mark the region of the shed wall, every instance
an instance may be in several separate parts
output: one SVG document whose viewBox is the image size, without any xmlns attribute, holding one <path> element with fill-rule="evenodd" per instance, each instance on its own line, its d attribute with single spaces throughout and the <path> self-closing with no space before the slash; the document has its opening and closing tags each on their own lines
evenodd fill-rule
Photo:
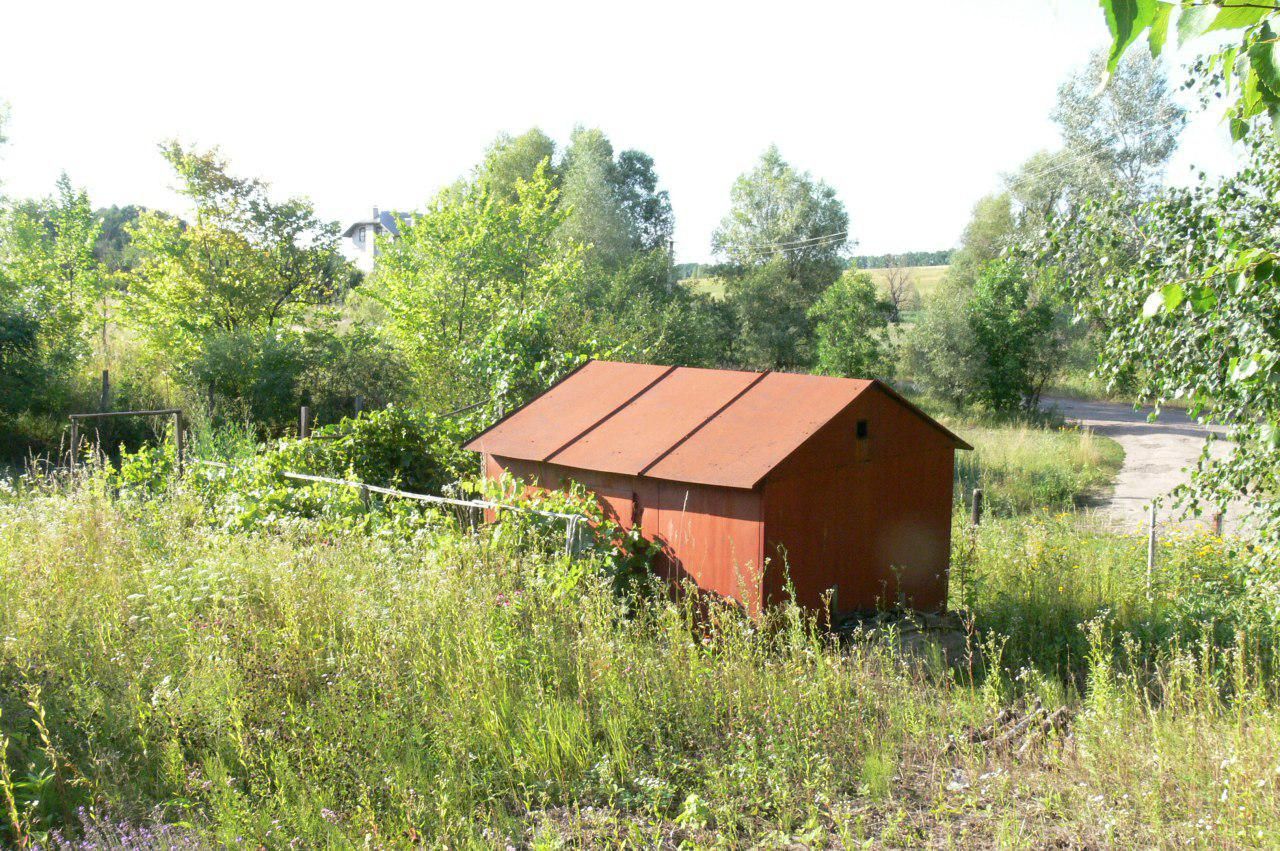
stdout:
<svg viewBox="0 0 1280 851">
<path fill-rule="evenodd" d="M 764 543 L 761 494 L 755 491 L 666 481 L 657 479 L 578 469 L 559 465 L 485 455 L 486 476 L 498 479 L 504 470 L 525 481 L 536 481 L 539 487 L 559 489 L 572 479 L 598 495 L 607 514 L 625 529 L 632 529 L 634 506 L 640 506 L 640 530 L 645 537 L 663 544 L 663 555 L 657 567 L 667 579 L 691 579 L 704 590 L 740 601 L 749 612 L 759 613 L 761 602 L 761 566 Z"/>
<path fill-rule="evenodd" d="M 784 563 L 800 603 L 818 608 L 827 589 L 838 586 L 837 609 L 841 611 L 904 602 L 921 610 L 945 607 L 950 546 L 954 451 L 950 439 L 878 389 L 864 394 L 768 476 L 764 488 L 765 557 L 771 560 L 764 584 L 765 602 L 781 600 L 785 591 Z M 867 420 L 869 434 L 863 443 L 855 437 L 858 420 Z"/>
</svg>

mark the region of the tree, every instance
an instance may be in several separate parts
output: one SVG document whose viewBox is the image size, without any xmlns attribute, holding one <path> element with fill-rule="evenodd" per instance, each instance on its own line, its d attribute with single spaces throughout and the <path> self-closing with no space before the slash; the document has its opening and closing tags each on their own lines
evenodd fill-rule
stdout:
<svg viewBox="0 0 1280 851">
<path fill-rule="evenodd" d="M 204 152 L 189 150 L 172 141 L 160 150 L 178 175 L 181 191 L 194 207 L 189 223 L 152 211 L 143 212 L 129 232 L 142 257 L 130 278 L 130 306 L 135 324 L 162 351 L 170 352 L 180 364 L 196 356 L 205 338 L 216 333 L 279 328 L 302 320 L 308 309 L 328 302 L 348 276 L 348 266 L 339 253 L 339 226 L 319 219 L 309 201 L 296 198 L 277 201 L 269 197 L 267 185 L 258 180 L 233 176 L 216 149 Z"/>
<path fill-rule="evenodd" d="M 634 243 L 629 220 L 619 193 L 620 180 L 611 143 L 600 130 L 578 127 L 574 132 L 560 168 L 562 177 L 560 203 L 567 211 L 559 230 L 560 238 L 568 244 L 581 244 L 589 247 L 588 260 L 591 265 L 613 270 L 627 260 L 633 250 Z"/>
<path fill-rule="evenodd" d="M 1263 545 L 1258 555 L 1273 565 L 1280 540 L 1280 507 L 1275 470 L 1280 469 L 1280 411 L 1274 390 L 1280 380 L 1275 352 L 1280 351 L 1280 317 L 1276 313 L 1280 261 L 1272 224 L 1280 213 L 1275 201 L 1280 191 L 1280 154 L 1259 125 L 1269 118 L 1272 132 L 1280 127 L 1280 53 L 1275 24 L 1280 8 L 1271 3 L 1134 0 L 1101 0 L 1113 41 L 1107 65 L 1114 72 L 1130 46 L 1144 33 L 1152 55 L 1160 54 L 1173 27 L 1181 44 L 1211 32 L 1216 45 L 1193 65 L 1189 85 L 1198 85 L 1207 100 L 1224 103 L 1232 137 L 1249 145 L 1248 164 L 1232 177 L 1188 190 L 1172 189 L 1141 205 L 1097 204 L 1059 217 L 1047 239 L 1030 247 L 1031 256 L 1055 270 L 1083 316 L 1107 334 L 1098 369 L 1115 386 L 1134 385 L 1136 398 L 1159 405 L 1170 398 L 1189 399 L 1193 416 L 1227 426 L 1235 448 L 1226 462 L 1204 455 L 1185 499 L 1191 509 L 1244 494 L 1251 505 Z M 1280 592 L 1274 571 L 1265 571 L 1257 581 Z"/>
<path fill-rule="evenodd" d="M 961 406 L 978 405 L 992 411 L 1009 414 L 1035 411 L 1044 385 L 1057 369 L 1063 339 L 1054 327 L 1058 307 L 1035 287 L 1029 270 L 1010 260 L 994 260 L 981 267 L 971 287 L 949 278 L 934 295 L 916 331 L 909 339 L 908 361 L 915 377 L 931 392 Z"/>
<path fill-rule="evenodd" d="M 1159 406 L 1169 399 L 1185 400 L 1193 417 L 1228 426 L 1235 449 L 1225 461 L 1203 456 L 1185 503 L 1190 507 L 1221 505 L 1243 496 L 1254 509 L 1262 539 L 1273 547 L 1280 543 L 1280 501 L 1276 471 L 1280 469 L 1280 355 L 1280 313 L 1276 296 L 1280 289 L 1280 256 L 1273 229 L 1280 212 L 1280 150 L 1271 135 L 1258 130 L 1249 138 L 1249 165 L 1215 185 L 1168 190 L 1135 211 L 1116 204 L 1096 206 L 1056 222 L 1045 246 L 1035 245 L 1037 260 L 1058 273 L 1083 318 L 1105 331 L 1097 369 L 1113 388 L 1131 390 L 1138 400 Z M 1108 270 L 1112 255 L 1122 259 L 1107 275 L 1105 287 L 1081 287 L 1073 271 L 1084 262 L 1092 270 Z"/>
<path fill-rule="evenodd" d="M 900 322 L 903 310 L 919 299 L 914 282 L 914 277 L 910 267 L 904 264 L 900 256 L 887 255 L 885 267 L 885 291 L 891 308 L 890 321 L 895 323 Z"/>
<path fill-rule="evenodd" d="M 144 210 L 132 204 L 122 207 L 114 206 L 100 209 L 96 213 L 102 223 L 101 230 L 94 247 L 94 255 L 108 273 L 130 272 L 138 262 L 138 249 L 133 245 L 129 229 Z"/>
<path fill-rule="evenodd" d="M 893 348 L 888 326 L 895 309 L 894 305 L 880 298 L 873 280 L 866 273 L 851 270 L 845 273 L 825 291 L 811 311 L 816 322 L 817 346 L 817 371 L 823 374 L 862 378 L 890 378 L 893 371 Z"/>
<path fill-rule="evenodd" d="M 1173 99 L 1166 75 L 1153 58 L 1143 54 L 1131 54 L 1118 63 L 1104 88 L 1099 89 L 1099 81 L 1107 78 L 1107 52 L 1095 52 L 1086 66 L 1061 85 L 1052 118 L 1059 125 L 1064 141 L 1064 154 L 1079 161 L 1072 181 L 1084 192 L 1098 198 L 1112 188 L 1133 199 L 1147 198 L 1157 185 L 1186 121 L 1185 112 Z"/>
<path fill-rule="evenodd" d="M 618 155 L 615 174 L 617 194 L 629 225 L 633 248 L 640 251 L 667 250 L 675 227 L 668 192 L 657 188 L 658 181 L 652 157 L 640 151 L 626 150 Z"/>
<path fill-rule="evenodd" d="M 366 289 L 386 308 L 391 334 L 419 381 L 424 402 L 440 411 L 480 401 L 491 402 L 494 410 L 519 404 L 534 387 L 546 386 L 579 353 L 578 342 L 585 331 L 574 300 L 582 278 L 582 246 L 557 237 L 566 217 L 545 162 L 529 181 L 517 180 L 515 201 L 509 201 L 484 181 L 461 185 L 439 195 L 426 211 L 402 225 L 400 238 L 388 244 Z"/>
<path fill-rule="evenodd" d="M 979 276 L 968 303 L 966 313 L 978 364 L 971 392 L 971 400 L 999 412 L 1036 412 L 1045 382 L 1055 373 L 1061 345 L 1053 330 L 1056 306 L 1037 293 L 1027 272 L 1012 262 L 1002 261 L 987 265 Z"/>
<path fill-rule="evenodd" d="M 811 309 L 823 292 L 838 279 L 846 264 L 842 255 L 848 240 L 848 216 L 834 189 L 785 163 L 776 147 L 769 147 L 755 169 L 739 177 L 731 191 L 731 208 L 713 235 L 712 250 L 726 257 L 737 269 L 727 282 L 726 296 L 739 320 L 739 360 L 749 365 L 772 368 L 803 367 L 811 363 L 814 355 Z"/>
<path fill-rule="evenodd" d="M 998 258 L 1008 244 L 1016 229 L 1016 220 L 1011 196 L 1007 192 L 983 197 L 974 206 L 970 221 L 962 232 L 960 249 L 954 253 L 947 278 L 970 285 L 976 278 L 979 269 Z"/>
<path fill-rule="evenodd" d="M 3 326 L 4 367 L 12 379 L 0 401 L 0 409 L 19 411 L 31 407 L 49 407 L 78 362 L 89 354 L 94 322 L 94 304 L 102 295 L 103 274 L 92 252 L 100 227 L 85 191 L 75 188 L 65 173 L 58 180 L 55 194 L 45 199 L 15 203 L 0 215 L 0 322 Z"/>
<path fill-rule="evenodd" d="M 487 151 L 484 159 L 476 171 L 476 179 L 487 184 L 491 192 L 496 196 L 511 201 L 516 200 L 518 183 L 532 179 L 540 166 L 551 166 L 555 156 L 555 144 L 543 131 L 535 127 L 516 137 L 505 134 L 499 136 Z"/>
<path fill-rule="evenodd" d="M 0 263 L 4 270 L 1 286 L 5 289 L 5 304 L 36 319 L 41 324 L 44 350 L 59 363 L 68 364 L 87 352 L 87 342 L 93 323 L 93 305 L 102 293 L 103 276 L 92 251 L 101 227 L 84 191 L 75 188 L 65 173 L 58 179 L 56 193 L 45 200 L 16 203 L 4 214 L 0 240 Z"/>
</svg>

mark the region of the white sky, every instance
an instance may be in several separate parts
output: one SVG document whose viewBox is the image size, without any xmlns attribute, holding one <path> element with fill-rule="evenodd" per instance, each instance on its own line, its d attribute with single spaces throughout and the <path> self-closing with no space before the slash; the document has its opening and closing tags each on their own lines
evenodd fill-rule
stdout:
<svg viewBox="0 0 1280 851">
<path fill-rule="evenodd" d="M 1097 0 L 858 0 L 757 3 L 649 0 L 645 3 L 559 2 L 418 3 L 410 2 L 100 2 L 6 3 L 0 33 L 0 100 L 11 104 L 10 144 L 0 150 L 0 184 L 8 195 L 46 195 L 63 169 L 101 206 L 132 203 L 183 211 L 156 145 L 167 138 L 222 148 L 237 173 L 266 178 L 279 194 L 310 196 L 323 216 L 345 222 L 367 214 L 371 206 L 413 210 L 471 167 L 497 133 L 539 126 L 562 143 L 576 123 L 602 127 L 618 150 L 634 146 L 652 155 L 676 214 L 677 253 L 681 261 L 708 260 L 710 234 L 727 208 L 730 186 L 774 142 L 787 160 L 834 185 L 849 209 L 857 253 L 938 249 L 954 245 L 976 198 L 999 187 L 999 175 L 1058 139 L 1048 116 L 1058 83 L 1107 37 Z M 1229 168 L 1235 155 L 1216 114 L 1195 120 L 1170 170 L 1170 180 L 1185 183 L 1192 163 L 1217 173 Z"/>
</svg>

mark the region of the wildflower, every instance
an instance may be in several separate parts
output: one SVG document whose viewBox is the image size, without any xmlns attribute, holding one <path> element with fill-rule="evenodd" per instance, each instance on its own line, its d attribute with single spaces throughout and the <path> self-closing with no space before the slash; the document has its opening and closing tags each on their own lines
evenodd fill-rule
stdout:
<svg viewBox="0 0 1280 851">
<path fill-rule="evenodd" d="M 340 820 L 339 814 L 328 808 L 321 808 L 320 813 L 321 817 L 333 824 L 337 824 Z"/>
</svg>

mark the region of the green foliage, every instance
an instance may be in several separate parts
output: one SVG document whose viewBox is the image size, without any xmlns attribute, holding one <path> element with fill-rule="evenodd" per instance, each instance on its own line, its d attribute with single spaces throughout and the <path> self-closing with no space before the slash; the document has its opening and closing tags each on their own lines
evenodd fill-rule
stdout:
<svg viewBox="0 0 1280 851">
<path fill-rule="evenodd" d="M 592 286 L 581 295 L 589 313 L 589 321 L 602 344 L 606 343 L 611 356 L 619 359 L 693 366 L 720 366 L 725 360 L 733 330 L 733 316 L 723 302 L 695 292 L 670 280 L 668 256 L 665 251 L 634 252 L 630 261 L 608 275 L 591 278 Z"/>
<path fill-rule="evenodd" d="M 988 266 L 978 277 L 967 306 L 968 322 L 976 355 L 977 367 L 970 400 L 996 411 L 1037 411 L 1042 387 L 1053 374 L 1058 363 L 1059 347 L 1053 335 L 1054 305 L 1033 293 L 1026 271 L 1007 262 Z"/>
<path fill-rule="evenodd" d="M 1047 294 L 1033 289 L 1027 268 L 1006 259 L 983 266 L 971 288 L 951 279 L 928 302 L 925 313 L 909 341 L 908 357 L 913 376 L 930 392 L 958 405 L 976 405 L 1002 413 L 1035 413 L 1042 388 L 1057 372 L 1064 343 L 1056 327 L 1057 308 Z"/>
<path fill-rule="evenodd" d="M 1236 139 L 1243 138 L 1252 120 L 1265 113 L 1274 120 L 1280 112 L 1280 64 L 1276 58 L 1276 36 L 1271 25 L 1280 9 L 1267 3 L 1250 3 L 1233 0 L 1208 4 L 1191 0 L 1100 0 L 1113 41 L 1107 64 L 1108 71 L 1115 72 L 1123 54 L 1146 31 L 1151 55 L 1159 56 L 1166 43 L 1170 27 L 1176 24 L 1179 46 L 1211 32 L 1239 32 L 1240 39 L 1208 54 L 1197 63 L 1196 74 L 1206 89 L 1225 97 L 1230 130 Z"/>
<path fill-rule="evenodd" d="M 217 151 L 190 151 L 171 141 L 160 150 L 181 181 L 180 190 L 194 206 L 193 219 L 187 223 L 154 211 L 143 212 L 130 230 L 133 245 L 143 255 L 130 277 L 129 302 L 131 323 L 159 350 L 166 352 L 181 369 L 198 358 L 207 339 L 226 332 L 262 332 L 305 320 L 311 307 L 328 302 L 348 276 L 347 268 L 338 251 L 338 225 L 318 219 L 311 204 L 302 199 L 272 200 L 263 181 L 234 177 Z"/>
<path fill-rule="evenodd" d="M 893 342 L 888 332 L 894 305 L 881 299 L 872 278 L 866 273 L 851 271 L 846 273 L 826 290 L 811 311 L 817 322 L 817 370 L 824 374 L 848 377 L 888 379 L 892 374 L 894 361 Z"/>
<path fill-rule="evenodd" d="M 555 143 L 538 128 L 533 128 L 519 136 L 500 135 L 487 151 L 484 159 L 476 171 L 476 181 L 485 184 L 494 195 L 511 202 L 517 201 L 519 196 L 518 188 L 520 183 L 526 183 L 534 179 L 540 166 L 551 167 L 555 156 Z"/>
<path fill-rule="evenodd" d="M 1280 214 L 1275 200 L 1280 194 L 1280 152 L 1271 138 L 1253 138 L 1248 167 L 1214 185 L 1169 190 L 1140 209 L 1139 216 L 1120 206 L 1099 206 L 1058 222 L 1048 240 L 1046 263 L 1060 266 L 1062 280 L 1071 284 L 1091 276 L 1076 274 L 1076 263 L 1085 263 L 1094 276 L 1107 275 L 1105 288 L 1073 291 L 1082 315 L 1108 331 L 1099 369 L 1110 385 L 1132 387 L 1140 399 L 1159 404 L 1170 399 L 1187 400 L 1192 414 L 1229 427 L 1236 450 L 1220 461 L 1202 457 L 1194 487 L 1184 495 L 1190 508 L 1221 505 L 1242 496 L 1254 507 L 1265 542 L 1280 542 L 1280 514 L 1275 475 L 1280 454 L 1276 353 L 1280 348 L 1280 320 L 1275 297 L 1280 257 L 1267 248 L 1275 243 L 1268 223 Z"/>
<path fill-rule="evenodd" d="M 882 269 L 895 264 L 908 267 L 927 266 L 944 266 L 950 264 L 954 253 L 953 248 L 935 251 L 911 251 L 894 254 L 872 255 L 859 255 L 849 258 L 849 268 L 854 269 L 870 270 L 875 269 Z"/>
<path fill-rule="evenodd" d="M 67 392 L 76 367 L 90 352 L 90 339 L 95 327 L 94 304 L 103 294 L 104 276 L 92 252 L 100 227 L 85 192 L 75 189 L 65 174 L 59 178 L 56 195 L 42 200 L 17 203 L 0 213 L 0 302 L 3 306 L 5 332 L 4 357 L 6 377 L 16 395 L 0 396 L 0 414 L 15 415 L 31 408 L 43 412 L 55 409 Z"/>
<path fill-rule="evenodd" d="M 530 181 L 518 181 L 516 202 L 506 201 L 484 182 L 462 185 L 440 195 L 425 213 L 402 225 L 400 238 L 386 245 L 367 289 L 387 310 L 391 334 L 414 372 L 425 403 L 441 411 L 485 400 L 509 408 L 526 400 L 529 372 L 551 374 L 582 352 L 584 328 L 576 320 L 574 296 L 582 277 L 582 248 L 555 239 L 566 213 L 556 206 L 557 193 L 544 163 Z"/>
<path fill-rule="evenodd" d="M 94 256 L 107 272 L 111 273 L 132 271 L 139 259 L 139 250 L 133 245 L 129 229 L 142 213 L 143 209 L 134 205 L 114 206 L 97 210 L 97 216 L 101 219 L 102 227 L 94 248 Z"/>
<path fill-rule="evenodd" d="M 277 432 L 296 423 L 301 404 L 311 407 L 314 422 L 334 421 L 355 412 L 355 397 L 362 397 L 364 407 L 374 409 L 409 396 L 407 369 L 397 351 L 369 328 L 356 324 L 342 333 L 294 328 L 252 330 L 244 329 L 208 333 L 196 358 L 186 370 L 199 392 L 197 399 L 203 406 L 211 403 L 218 422 L 233 420 L 253 423 L 263 433 Z"/>
<path fill-rule="evenodd" d="M 812 307 L 846 267 L 842 253 L 848 240 L 848 216 L 834 189 L 785 163 L 776 147 L 769 147 L 756 168 L 738 178 L 731 192 L 731 208 L 713 235 L 713 250 L 729 259 L 734 267 L 725 294 L 737 317 L 738 331 L 734 360 L 753 367 L 794 368 L 811 365 L 814 355 Z"/>
<path fill-rule="evenodd" d="M 983 196 L 974 206 L 970 221 L 966 226 L 961 239 L 961 247 L 954 255 L 948 273 L 949 281 L 964 287 L 972 284 L 981 268 L 999 258 L 1015 232 L 1017 225 L 1012 198 L 1007 192 L 996 195 Z"/>
<path fill-rule="evenodd" d="M 1060 127 L 1064 141 L 1063 162 L 1042 164 L 1040 171 L 1055 168 L 1036 182 L 1065 187 L 1052 194 L 1075 194 L 1077 202 L 1089 197 L 1102 197 L 1116 190 L 1133 199 L 1146 198 L 1157 186 L 1165 165 L 1177 147 L 1179 134 L 1185 125 L 1185 111 L 1174 99 L 1166 76 L 1159 63 L 1143 53 L 1130 54 L 1113 67 L 1107 79 L 1107 57 L 1103 52 L 1096 52 L 1085 67 L 1060 86 L 1052 118 Z M 1106 86 L 1100 89 L 1097 81 L 1106 78 Z"/>
<path fill-rule="evenodd" d="M 560 202 L 566 214 L 558 230 L 558 236 L 569 245 L 583 245 L 588 247 L 587 260 L 590 267 L 616 268 L 632 251 L 633 240 L 628 219 L 618 192 L 619 178 L 610 142 L 601 130 L 578 127 L 574 132 L 561 167 Z"/>
</svg>

